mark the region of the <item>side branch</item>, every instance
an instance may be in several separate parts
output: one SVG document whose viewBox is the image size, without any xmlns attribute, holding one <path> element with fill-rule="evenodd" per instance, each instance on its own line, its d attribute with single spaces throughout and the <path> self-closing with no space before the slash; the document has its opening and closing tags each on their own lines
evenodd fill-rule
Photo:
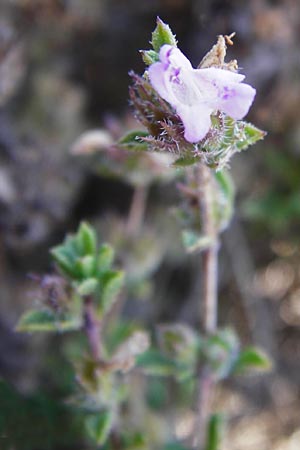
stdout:
<svg viewBox="0 0 300 450">
<path fill-rule="evenodd" d="M 147 195 L 147 187 L 143 186 L 144 185 L 140 185 L 135 187 L 130 208 L 128 220 L 127 225 L 127 231 L 129 235 L 134 235 L 139 232 L 143 221 L 145 211 Z"/>
<path fill-rule="evenodd" d="M 95 361 L 99 361 L 102 357 L 102 353 L 101 334 L 101 322 L 97 319 L 96 314 L 94 309 L 93 300 L 91 296 L 87 296 L 84 301 L 84 330 L 87 337 L 92 356 Z"/>
</svg>

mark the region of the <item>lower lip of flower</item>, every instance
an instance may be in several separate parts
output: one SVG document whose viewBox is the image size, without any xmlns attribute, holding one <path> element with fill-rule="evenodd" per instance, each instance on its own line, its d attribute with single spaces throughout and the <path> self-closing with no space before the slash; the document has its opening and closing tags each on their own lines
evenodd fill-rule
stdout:
<svg viewBox="0 0 300 450">
<path fill-rule="evenodd" d="M 234 89 L 229 89 L 226 85 L 223 89 L 223 92 L 220 97 L 223 99 L 221 100 L 228 100 L 230 98 L 234 97 L 236 93 Z"/>
</svg>

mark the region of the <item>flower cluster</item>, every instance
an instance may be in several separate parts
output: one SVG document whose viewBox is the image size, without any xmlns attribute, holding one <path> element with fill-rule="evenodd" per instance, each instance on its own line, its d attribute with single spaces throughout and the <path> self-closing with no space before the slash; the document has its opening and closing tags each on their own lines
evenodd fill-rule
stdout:
<svg viewBox="0 0 300 450">
<path fill-rule="evenodd" d="M 178 48 L 175 37 L 168 26 L 158 19 L 157 26 L 152 35 L 153 50 L 142 51 L 144 62 L 149 66 L 142 77 L 132 73 L 133 83 L 130 89 L 130 95 L 137 119 L 148 129 L 148 135 L 138 139 L 148 144 L 148 149 L 154 151 L 162 151 L 175 154 L 191 163 L 199 158 L 209 166 L 221 169 L 226 165 L 233 154 L 245 149 L 250 145 L 263 138 L 264 133 L 252 125 L 242 121 L 252 104 L 256 93 L 253 87 L 243 82 L 245 76 L 237 73 L 238 66 L 235 60 L 225 63 L 226 41 L 232 43 L 228 37 L 219 36 L 218 41 L 203 59 L 197 69 L 193 68 L 190 62 Z"/>
<path fill-rule="evenodd" d="M 168 45 L 163 45 L 159 53 L 160 61 L 151 65 L 149 69 L 149 76 L 151 84 L 161 97 L 174 107 L 184 126 L 184 138 L 191 143 L 197 143 L 206 136 L 211 126 L 211 114 L 217 111 L 223 112 L 234 119 L 242 119 L 247 113 L 253 101 L 256 91 L 250 85 L 242 83 L 244 76 L 225 69 L 214 68 L 194 69 L 189 61 L 178 48 Z"/>
</svg>

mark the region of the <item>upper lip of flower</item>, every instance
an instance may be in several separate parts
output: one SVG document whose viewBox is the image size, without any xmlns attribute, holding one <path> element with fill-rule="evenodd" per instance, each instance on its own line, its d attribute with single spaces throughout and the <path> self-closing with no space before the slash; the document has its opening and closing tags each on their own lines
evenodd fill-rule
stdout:
<svg viewBox="0 0 300 450">
<path fill-rule="evenodd" d="M 215 111 L 221 111 L 237 120 L 242 119 L 247 113 L 253 101 L 256 91 L 250 85 L 243 83 L 245 76 L 224 69 L 214 68 L 194 69 L 189 61 L 177 47 L 168 45 L 161 46 L 159 55 L 160 61 L 153 64 L 149 67 L 149 76 L 151 84 L 161 97 L 173 107 L 184 124 L 184 138 L 191 143 L 196 143 L 205 137 L 211 126 L 210 115 Z"/>
</svg>

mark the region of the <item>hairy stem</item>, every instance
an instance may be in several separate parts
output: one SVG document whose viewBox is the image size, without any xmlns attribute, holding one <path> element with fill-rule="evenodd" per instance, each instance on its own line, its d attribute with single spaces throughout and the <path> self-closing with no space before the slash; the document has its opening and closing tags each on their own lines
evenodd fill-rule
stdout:
<svg viewBox="0 0 300 450">
<path fill-rule="evenodd" d="M 201 303 L 202 306 L 200 314 L 203 332 L 207 334 L 215 332 L 217 323 L 217 300 L 218 252 L 217 231 L 214 217 L 213 192 L 213 180 L 211 170 L 206 166 L 201 164 L 197 167 L 196 178 L 198 190 L 198 198 L 201 220 L 203 234 L 209 238 L 210 244 L 202 253 L 202 286 L 203 284 Z"/>
<path fill-rule="evenodd" d="M 212 174 L 209 168 L 202 163 L 196 169 L 196 178 L 198 193 L 198 200 L 203 234 L 209 238 L 210 245 L 202 253 L 202 292 L 200 304 L 200 316 L 203 334 L 208 335 L 216 332 L 217 320 L 217 293 L 218 271 L 218 237 L 215 223 L 213 205 L 213 179 Z M 206 440 L 206 431 L 211 409 L 212 396 L 214 387 L 214 379 L 209 367 L 202 367 L 199 374 L 198 393 L 197 416 L 195 426 L 195 446 L 200 449 L 204 447 Z"/>
<path fill-rule="evenodd" d="M 87 337 L 92 356 L 95 361 L 99 361 L 103 357 L 102 353 L 101 332 L 101 322 L 97 319 L 94 307 L 93 300 L 91 296 L 87 296 L 84 301 L 84 330 Z"/>
<path fill-rule="evenodd" d="M 207 334 L 211 334 L 216 330 L 217 318 L 217 278 L 218 256 L 218 249 L 216 244 L 203 251 L 202 258 L 203 287 L 203 291 L 202 300 L 203 304 L 202 313 L 202 325 L 203 331 Z"/>
</svg>

